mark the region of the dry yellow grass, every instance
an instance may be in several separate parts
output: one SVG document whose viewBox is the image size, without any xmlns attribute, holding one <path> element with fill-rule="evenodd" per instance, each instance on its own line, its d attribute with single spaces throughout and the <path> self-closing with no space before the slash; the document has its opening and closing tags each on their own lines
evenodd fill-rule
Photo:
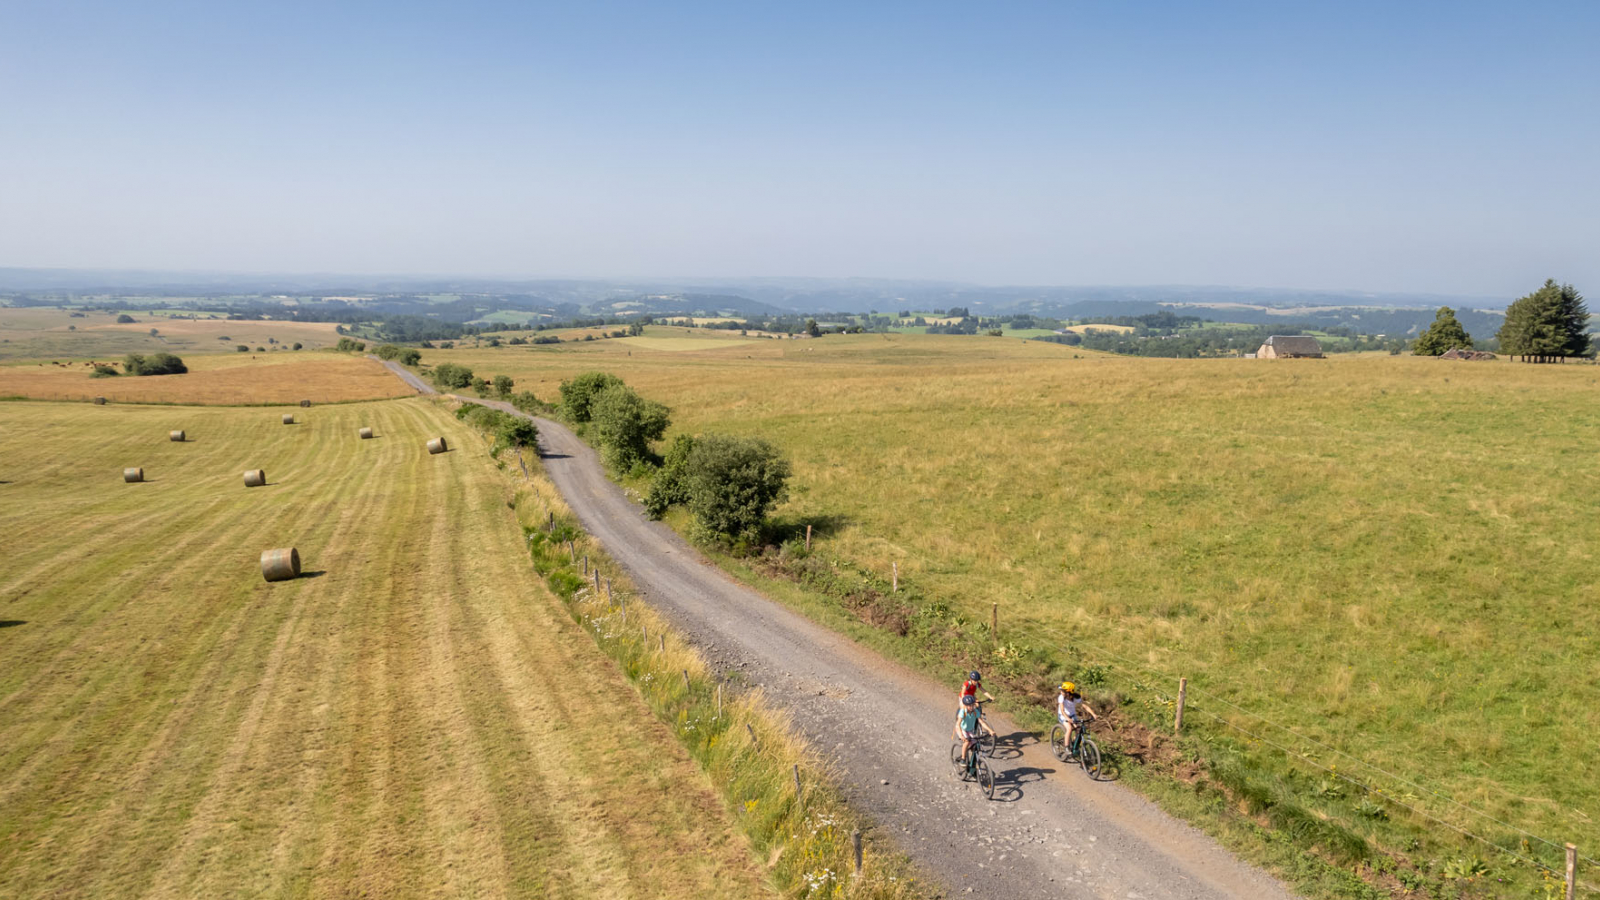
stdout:
<svg viewBox="0 0 1600 900">
<path fill-rule="evenodd" d="M 56 359 L 119 356 L 128 352 L 146 353 L 164 351 L 180 355 L 216 351 L 233 351 L 236 345 L 271 347 L 270 338 L 286 348 L 299 341 L 308 350 L 334 345 L 339 337 L 333 323 L 313 323 L 211 319 L 188 320 L 137 312 L 131 315 L 139 321 L 131 324 L 117 324 L 115 314 L 93 312 L 74 318 L 69 310 L 53 308 L 0 308 L 0 359 Z M 152 327 L 159 332 L 155 337 L 148 334 Z M 230 341 L 218 340 L 225 335 Z"/>
<path fill-rule="evenodd" d="M 505 482 L 477 438 L 431 401 L 416 399 L 307 410 L 304 426 L 284 428 L 265 410 L 0 404 L 0 533 L 7 535 L 0 577 L 0 897 L 440 896 L 567 898 L 761 896 L 764 880 L 705 775 L 531 572 Z M 297 545 L 313 578 L 268 585 L 256 570 L 260 549 Z M 124 463 L 144 464 L 153 481 L 124 486 L 115 477 Z M 270 486 L 246 490 L 237 479 L 247 464 L 265 467 Z M 457 449 L 438 457 L 421 452 L 423 437 L 443 433 Z M 167 443 L 168 427 L 185 427 L 194 443 Z M 357 440 L 360 425 L 375 426 L 379 439 Z"/>
<path fill-rule="evenodd" d="M 20 396 L 34 399 L 81 400 L 102 396 L 112 401 L 233 405 L 292 403 L 305 399 L 320 403 L 408 396 L 414 392 L 378 362 L 366 358 L 302 352 L 297 353 L 196 355 L 183 358 L 190 371 L 184 375 L 90 378 L 90 362 L 18 364 L 0 367 L 0 396 Z M 118 358 L 100 361 L 120 364 Z"/>
</svg>

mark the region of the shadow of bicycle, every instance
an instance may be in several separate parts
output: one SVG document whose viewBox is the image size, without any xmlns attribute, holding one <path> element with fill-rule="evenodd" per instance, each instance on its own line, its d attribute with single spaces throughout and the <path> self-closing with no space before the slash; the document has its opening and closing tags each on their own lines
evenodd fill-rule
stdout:
<svg viewBox="0 0 1600 900">
<path fill-rule="evenodd" d="M 1028 766 L 1022 766 L 1004 770 L 995 770 L 995 792 L 992 800 L 999 802 L 1015 802 L 1023 798 L 1024 785 L 1042 781 L 1046 775 L 1054 773 L 1055 769 L 1044 769 Z"/>
</svg>

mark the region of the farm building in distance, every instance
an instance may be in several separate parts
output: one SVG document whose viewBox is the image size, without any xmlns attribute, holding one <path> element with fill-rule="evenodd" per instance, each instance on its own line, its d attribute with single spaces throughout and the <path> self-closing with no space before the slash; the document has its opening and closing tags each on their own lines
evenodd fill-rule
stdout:
<svg viewBox="0 0 1600 900">
<path fill-rule="evenodd" d="M 1324 354 L 1316 338 L 1309 336 L 1288 336 L 1274 335 L 1268 337 L 1258 350 L 1256 356 L 1263 359 L 1286 358 L 1323 358 Z"/>
</svg>

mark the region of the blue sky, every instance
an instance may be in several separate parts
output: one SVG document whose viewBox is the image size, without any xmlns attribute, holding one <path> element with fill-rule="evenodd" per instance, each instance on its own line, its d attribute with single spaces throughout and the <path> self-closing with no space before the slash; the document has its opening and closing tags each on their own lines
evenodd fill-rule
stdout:
<svg viewBox="0 0 1600 900">
<path fill-rule="evenodd" d="M 1014 3 L 124 4 L 13 1 L 0 6 L 0 265 L 573 276 L 799 275 L 913 277 L 1013 284 L 1210 284 L 1520 295 L 1551 276 L 1600 294 L 1600 3 L 1241 3 L 1081 2 Z"/>
</svg>

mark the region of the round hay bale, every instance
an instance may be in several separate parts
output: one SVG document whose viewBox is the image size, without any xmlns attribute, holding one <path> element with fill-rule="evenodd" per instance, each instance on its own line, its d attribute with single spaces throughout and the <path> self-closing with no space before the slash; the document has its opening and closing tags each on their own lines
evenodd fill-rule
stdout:
<svg viewBox="0 0 1600 900">
<path fill-rule="evenodd" d="M 304 408 L 308 408 L 312 405 L 310 399 L 304 399 L 299 402 L 300 407 Z"/>
<path fill-rule="evenodd" d="M 186 439 L 186 432 L 182 430 L 174 430 L 169 433 L 169 440 L 173 442 L 184 442 Z"/>
<path fill-rule="evenodd" d="M 369 427 L 361 427 L 358 432 L 360 439 L 364 440 L 373 438 L 373 430 Z"/>
<path fill-rule="evenodd" d="M 106 405 L 107 401 L 105 397 L 101 396 L 98 396 L 93 399 L 94 405 Z"/>
<path fill-rule="evenodd" d="M 297 550 L 293 548 L 263 550 L 260 559 L 261 572 L 266 581 L 271 582 L 290 580 L 299 576 L 301 572 L 301 565 Z"/>
<path fill-rule="evenodd" d="M 426 445 L 427 449 L 430 454 L 438 454 L 446 452 L 448 448 L 445 438 L 441 436 L 427 441 Z"/>
<path fill-rule="evenodd" d="M 138 483 L 144 481 L 144 472 L 142 467 L 131 467 L 124 469 L 124 479 L 126 483 Z"/>
<path fill-rule="evenodd" d="M 291 425 L 295 424 L 295 419 L 293 414 L 283 414 L 282 419 L 282 424 L 287 425 Z"/>
<path fill-rule="evenodd" d="M 245 471 L 243 475 L 245 487 L 251 487 L 262 486 L 266 484 L 266 479 L 264 470 L 257 469 Z"/>
</svg>

